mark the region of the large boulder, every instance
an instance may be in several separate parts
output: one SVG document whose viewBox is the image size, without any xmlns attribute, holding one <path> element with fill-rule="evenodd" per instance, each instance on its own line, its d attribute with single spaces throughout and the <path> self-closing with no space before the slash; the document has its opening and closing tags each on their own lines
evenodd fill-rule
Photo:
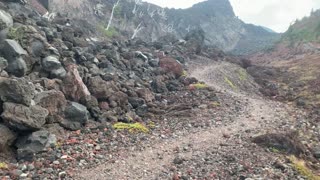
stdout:
<svg viewBox="0 0 320 180">
<path fill-rule="evenodd" d="M 8 61 L 8 67 L 6 68 L 7 72 L 8 72 L 18 77 L 21 77 L 25 75 L 27 71 L 27 65 L 24 59 L 23 60 L 23 56 L 27 55 L 27 53 L 20 45 L 17 41 L 9 39 L 6 39 L 4 42 L 2 49 L 2 53 L 4 56 Z"/>
<path fill-rule="evenodd" d="M 0 97 L 2 101 L 7 102 L 12 102 L 20 104 L 23 104 L 27 106 L 30 106 L 35 93 L 35 86 L 30 82 L 23 78 L 14 78 L 10 79 L 8 78 L 0 77 Z"/>
<path fill-rule="evenodd" d="M 13 25 L 13 21 L 12 16 L 8 13 L 2 10 L 0 10 L 0 31 L 7 28 L 12 26 Z"/>
<path fill-rule="evenodd" d="M 46 121 L 46 117 L 49 115 L 48 110 L 45 109 L 40 106 L 33 106 L 29 107 L 19 104 L 11 103 L 7 102 L 3 104 L 3 112 L 1 115 L 1 117 L 7 125 L 14 129 L 22 131 L 32 131 L 40 129 L 45 123 Z"/>
<path fill-rule="evenodd" d="M 69 103 L 65 110 L 64 116 L 65 114 L 65 118 L 62 122 L 61 120 L 61 125 L 65 128 L 69 130 L 77 130 L 81 128 L 87 122 L 89 118 L 89 113 L 86 107 L 80 104 L 75 102 L 70 102 L 72 103 Z"/>
<path fill-rule="evenodd" d="M 88 85 L 89 89 L 93 96 L 95 96 L 98 100 L 102 101 L 107 100 L 116 92 L 119 91 L 119 90 L 113 81 L 105 81 L 99 76 L 95 76 L 97 77 L 90 78 L 88 82 Z"/>
<path fill-rule="evenodd" d="M 54 56 L 47 56 L 46 58 L 42 59 L 42 68 L 47 71 L 50 72 L 53 70 L 57 69 L 61 67 L 62 67 L 62 65 L 58 58 Z"/>
<path fill-rule="evenodd" d="M 67 74 L 63 81 L 63 87 L 62 89 L 66 97 L 67 98 L 78 102 L 83 98 L 87 96 L 90 96 L 90 93 L 86 85 L 84 84 L 77 68 L 77 65 L 73 64 L 72 64 L 67 67 Z"/>
<path fill-rule="evenodd" d="M 9 128 L 2 124 L 0 124 L 0 153 L 7 151 L 11 145 L 12 145 L 16 138 L 17 137 L 15 133 L 9 129 Z"/>
<path fill-rule="evenodd" d="M 27 65 L 24 60 L 20 57 L 18 58 L 17 58 L 9 62 L 8 67 L 6 69 L 7 72 L 14 75 L 14 76 L 21 77 L 22 77 L 26 74 L 27 70 L 28 70 Z"/>
<path fill-rule="evenodd" d="M 46 71 L 50 73 L 54 78 L 58 78 L 63 79 L 66 75 L 67 74 L 65 69 L 63 68 L 61 63 L 57 57 L 53 56 L 48 56 L 42 60 L 42 68 Z"/>
<path fill-rule="evenodd" d="M 45 130 L 40 130 L 42 131 L 38 131 L 31 133 L 32 134 L 26 136 L 19 139 L 16 144 L 17 150 L 17 156 L 19 160 L 27 160 L 31 161 L 36 153 L 42 152 L 46 151 L 47 148 L 55 146 L 57 140 L 55 135 L 50 133 L 49 132 Z"/>
<path fill-rule="evenodd" d="M 179 77 L 183 75 L 183 68 L 181 64 L 176 60 L 172 58 L 168 57 L 160 59 L 160 66 L 164 71 L 168 73 L 172 73 L 177 77 Z"/>
<path fill-rule="evenodd" d="M 27 53 L 21 46 L 17 41 L 9 39 L 6 39 L 4 42 L 3 50 L 2 48 L 3 53 L 8 60 L 10 60 L 10 58 L 19 57 L 23 55 L 27 55 Z"/>
<path fill-rule="evenodd" d="M 51 90 L 49 91 L 44 91 L 37 94 L 35 96 L 34 100 L 36 105 L 38 105 L 48 110 L 49 114 L 47 118 L 48 122 L 53 123 L 62 121 L 63 117 L 63 113 L 67 104 L 67 101 L 64 95 L 61 91 Z"/>
</svg>

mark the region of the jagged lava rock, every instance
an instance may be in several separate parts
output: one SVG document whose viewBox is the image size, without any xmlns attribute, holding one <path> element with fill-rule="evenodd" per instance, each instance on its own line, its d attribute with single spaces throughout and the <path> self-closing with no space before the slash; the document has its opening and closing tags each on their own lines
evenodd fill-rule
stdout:
<svg viewBox="0 0 320 180">
<path fill-rule="evenodd" d="M 2 124 L 0 124 L 0 153 L 5 151 L 9 149 L 9 148 L 13 143 L 15 140 L 17 136 L 14 132 L 9 129 L 9 128 Z"/>
<path fill-rule="evenodd" d="M 82 98 L 86 97 L 91 95 L 86 85 L 84 84 L 77 68 L 77 65 L 73 64 L 71 64 L 67 66 L 67 74 L 65 78 L 63 80 L 63 85 L 62 89 L 66 97 L 66 98 L 71 99 L 78 102 Z"/>
<path fill-rule="evenodd" d="M 4 42 L 4 44 L 2 50 L 1 50 L 4 56 L 8 61 L 8 67 L 6 68 L 7 72 L 8 72 L 18 77 L 21 77 L 25 75 L 27 71 L 27 65 L 25 61 L 22 57 L 22 56 L 27 55 L 27 52 L 22 48 L 18 42 L 14 40 L 6 39 Z"/>
<path fill-rule="evenodd" d="M 70 102 L 67 106 L 65 110 L 65 118 L 61 123 L 62 126 L 67 129 L 72 130 L 77 130 L 79 129 L 88 121 L 89 117 L 89 113 L 86 107 L 78 103 L 74 102 Z"/>
<path fill-rule="evenodd" d="M 8 78 L 0 77 L 0 97 L 2 101 L 7 102 L 12 102 L 27 105 L 25 106 L 30 106 L 35 93 L 35 89 L 34 84 L 30 82 L 23 78 Z"/>
<path fill-rule="evenodd" d="M 49 114 L 48 116 L 49 122 L 60 122 L 63 118 L 63 113 L 67 104 L 67 101 L 64 95 L 61 91 L 51 90 L 49 91 L 44 91 L 37 94 L 35 96 L 34 100 L 36 105 L 38 105 L 48 110 Z"/>
<path fill-rule="evenodd" d="M 17 141 L 16 146 L 18 148 L 17 152 L 17 156 L 19 160 L 32 160 L 34 154 L 44 151 L 46 151 L 46 148 L 50 147 L 55 146 L 57 140 L 55 135 L 50 133 L 49 132 L 45 130 L 40 130 L 42 131 L 38 131 L 34 132 L 27 136 L 21 138 Z"/>
<path fill-rule="evenodd" d="M 119 90 L 113 81 L 104 81 L 100 76 L 97 76 L 90 78 L 88 82 L 88 87 L 93 96 L 94 96 L 99 100 L 103 101 L 104 100 L 108 100 L 110 96 L 112 96 L 115 92 L 119 91 Z"/>
<path fill-rule="evenodd" d="M 40 129 L 45 123 L 47 121 L 45 120 L 48 115 L 48 110 L 45 109 L 40 106 L 33 106 L 29 107 L 19 104 L 11 103 L 7 102 L 3 104 L 3 112 L 1 116 L 5 123 L 6 124 L 14 129 L 22 131 L 32 131 Z"/>
<path fill-rule="evenodd" d="M 160 59 L 160 67 L 166 71 L 168 73 L 173 73 L 176 77 L 180 77 L 183 73 L 183 69 L 181 64 L 176 60 L 172 58 L 168 57 Z"/>
</svg>

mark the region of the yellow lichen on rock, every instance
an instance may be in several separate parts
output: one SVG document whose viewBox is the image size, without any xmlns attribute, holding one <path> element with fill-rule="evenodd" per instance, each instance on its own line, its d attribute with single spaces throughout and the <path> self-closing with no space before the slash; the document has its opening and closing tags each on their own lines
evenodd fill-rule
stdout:
<svg viewBox="0 0 320 180">
<path fill-rule="evenodd" d="M 4 162 L 0 162 L 0 169 L 8 169 L 8 165 L 5 163 Z"/>
<path fill-rule="evenodd" d="M 147 127 L 140 123 L 131 123 L 133 124 L 127 123 L 123 123 L 119 122 L 121 123 L 115 123 L 113 126 L 114 129 L 117 130 L 127 130 L 131 133 L 148 133 L 149 131 L 149 129 Z"/>
</svg>

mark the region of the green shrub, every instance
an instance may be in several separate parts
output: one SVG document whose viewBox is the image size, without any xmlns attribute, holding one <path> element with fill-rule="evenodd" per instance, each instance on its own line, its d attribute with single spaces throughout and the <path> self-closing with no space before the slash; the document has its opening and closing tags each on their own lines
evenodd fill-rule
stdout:
<svg viewBox="0 0 320 180">
<path fill-rule="evenodd" d="M 109 28 L 110 29 L 106 30 L 105 26 L 102 25 L 98 25 L 97 30 L 106 37 L 109 38 L 111 38 L 118 35 L 118 34 L 117 30 L 113 27 L 109 27 Z"/>
<path fill-rule="evenodd" d="M 20 42 L 22 41 L 25 35 L 26 30 L 25 27 L 17 27 L 19 28 L 10 27 L 8 31 L 8 34 L 7 35 L 9 39 L 13 39 Z"/>
</svg>

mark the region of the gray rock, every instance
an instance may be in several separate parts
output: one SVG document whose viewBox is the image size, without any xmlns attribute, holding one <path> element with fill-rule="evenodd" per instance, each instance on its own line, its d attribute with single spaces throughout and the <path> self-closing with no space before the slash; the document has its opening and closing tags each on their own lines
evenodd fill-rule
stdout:
<svg viewBox="0 0 320 180">
<path fill-rule="evenodd" d="M 163 93 L 168 92 L 168 90 L 165 83 L 163 82 L 163 78 L 161 77 L 157 77 L 152 81 L 151 85 L 154 91 L 154 92 L 159 93 Z"/>
<path fill-rule="evenodd" d="M 52 74 L 53 78 L 57 78 L 62 79 L 65 77 L 66 77 L 67 73 L 65 69 L 62 67 L 58 68 L 60 69 L 56 69 L 52 71 L 51 72 L 51 76 Z"/>
<path fill-rule="evenodd" d="M 45 120 L 48 115 L 48 110 L 45 109 L 40 106 L 34 106 L 28 107 L 20 104 L 10 103 L 7 102 L 3 104 L 3 110 L 4 110 L 1 116 L 5 123 L 6 124 L 14 129 L 20 130 L 23 131 L 28 131 L 37 130 L 39 129 L 45 124 L 46 120 Z"/>
<path fill-rule="evenodd" d="M 19 57 L 23 55 L 27 55 L 27 53 L 20 45 L 17 41 L 9 39 L 7 39 L 4 41 L 4 45 L 2 51 L 6 59 L 10 62 L 13 59 L 11 58 Z"/>
<path fill-rule="evenodd" d="M 312 150 L 313 154 L 315 158 L 320 159 L 320 146 L 315 146 L 317 147 L 313 147 Z"/>
<path fill-rule="evenodd" d="M 8 64 L 7 60 L 1 57 L 0 58 L 0 71 L 2 71 L 7 68 Z"/>
<path fill-rule="evenodd" d="M 8 13 L 2 10 L 0 10 L 0 31 L 7 28 L 12 26 L 13 25 L 13 21 L 12 16 Z"/>
<path fill-rule="evenodd" d="M 61 123 L 62 126 L 67 129 L 72 130 L 77 130 L 79 129 L 88 121 L 89 117 L 89 113 L 86 107 L 80 104 L 75 102 L 70 102 L 72 103 L 69 103 L 65 110 L 65 118 Z"/>
<path fill-rule="evenodd" d="M 17 136 L 14 132 L 12 132 L 9 128 L 2 124 L 0 124 L 0 153 L 5 151 L 8 150 L 8 149 L 12 144 L 15 140 Z"/>
<path fill-rule="evenodd" d="M 152 59 L 149 61 L 149 65 L 152 67 L 158 67 L 159 65 L 159 59 Z"/>
<path fill-rule="evenodd" d="M 30 82 L 23 78 L 14 78 L 10 79 L 8 78 L 0 77 L 0 97 L 2 101 L 7 102 L 12 102 L 27 105 L 25 106 L 30 106 L 35 93 L 35 86 Z"/>
<path fill-rule="evenodd" d="M 32 160 L 34 154 L 41 152 L 46 151 L 46 148 L 51 147 L 53 147 L 56 143 L 56 139 L 55 135 L 51 134 L 48 131 L 44 130 L 40 130 L 42 131 L 38 131 L 34 132 L 27 136 L 21 138 L 17 140 L 16 146 L 18 149 L 17 151 L 18 159 L 22 160 Z"/>
<path fill-rule="evenodd" d="M 43 69 L 49 72 L 53 71 L 54 70 L 58 69 L 62 67 L 62 65 L 58 58 L 54 56 L 49 56 L 45 58 L 42 61 L 42 65 Z"/>
<path fill-rule="evenodd" d="M 37 40 L 36 40 L 32 42 L 30 46 L 31 48 L 31 52 L 34 57 L 40 57 L 45 48 L 43 43 L 41 41 Z"/>
<path fill-rule="evenodd" d="M 11 61 L 9 63 L 8 67 L 6 69 L 7 72 L 14 75 L 15 76 L 19 77 L 23 77 L 26 73 L 28 69 L 25 60 L 20 57 L 13 60 L 12 58 Z"/>
<path fill-rule="evenodd" d="M 145 103 L 144 99 L 135 97 L 129 97 L 128 100 L 130 104 L 131 104 L 133 108 L 137 108 L 143 105 L 144 103 L 145 105 Z"/>
</svg>

